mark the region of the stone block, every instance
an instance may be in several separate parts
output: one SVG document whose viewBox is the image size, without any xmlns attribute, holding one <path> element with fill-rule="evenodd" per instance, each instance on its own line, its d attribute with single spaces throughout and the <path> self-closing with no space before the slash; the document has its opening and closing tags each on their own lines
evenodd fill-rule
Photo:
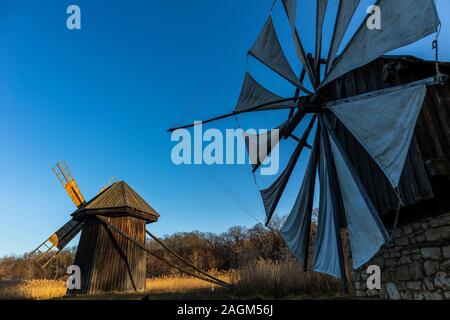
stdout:
<svg viewBox="0 0 450 320">
<path fill-rule="evenodd" d="M 410 264 L 409 267 L 410 278 L 413 280 L 420 280 L 424 278 L 422 265 L 421 263 L 416 261 Z"/>
<path fill-rule="evenodd" d="M 379 290 L 367 290 L 366 293 L 367 296 L 370 297 L 379 297 Z"/>
<path fill-rule="evenodd" d="M 385 262 L 385 266 L 388 267 L 395 267 L 397 265 L 397 261 L 398 260 L 394 259 L 388 258 L 390 259 L 386 259 Z"/>
<path fill-rule="evenodd" d="M 433 291 L 435 290 L 434 283 L 434 279 L 432 278 L 428 277 L 424 279 L 424 283 L 426 287 L 427 290 L 429 291 Z"/>
<path fill-rule="evenodd" d="M 399 291 L 406 291 L 407 289 L 406 282 L 397 282 L 397 287 Z"/>
<path fill-rule="evenodd" d="M 412 263 L 412 258 L 409 256 L 401 256 L 399 260 L 399 264 L 401 265 L 410 264 Z"/>
<path fill-rule="evenodd" d="M 388 270 L 383 271 L 382 274 L 382 279 L 383 283 L 385 283 L 389 282 L 394 281 L 394 278 L 392 274 L 392 271 L 388 269 Z"/>
<path fill-rule="evenodd" d="M 421 254 L 414 254 L 412 257 L 412 258 L 414 261 L 418 261 L 423 259 Z"/>
<path fill-rule="evenodd" d="M 446 258 L 450 258 L 450 244 L 449 246 L 443 247 L 443 256 Z"/>
<path fill-rule="evenodd" d="M 364 291 L 360 290 L 356 290 L 356 296 L 359 297 L 364 297 L 366 296 Z"/>
<path fill-rule="evenodd" d="M 425 298 L 423 294 L 423 293 L 418 292 L 420 293 L 415 293 L 414 296 L 414 300 L 418 301 L 426 299 Z"/>
<path fill-rule="evenodd" d="M 409 245 L 410 241 L 407 237 L 402 237 L 395 240 L 395 245 L 403 247 Z"/>
<path fill-rule="evenodd" d="M 449 272 L 450 272 L 450 260 L 445 260 L 447 261 L 442 262 L 440 267 L 440 271 Z"/>
<path fill-rule="evenodd" d="M 407 292 L 401 292 L 401 298 L 404 300 L 413 300 L 414 298 L 413 293 L 409 292 L 405 291 Z"/>
<path fill-rule="evenodd" d="M 444 216 L 436 217 L 430 221 L 430 225 L 433 227 L 438 227 L 443 226 L 450 225 L 450 215 L 446 215 Z"/>
<path fill-rule="evenodd" d="M 427 276 L 431 276 L 435 275 L 435 274 L 439 268 L 439 263 L 435 261 L 425 261 L 424 266 L 425 275 Z"/>
<path fill-rule="evenodd" d="M 401 296 L 395 283 L 389 282 L 391 283 L 387 283 L 386 288 L 389 298 L 393 300 L 401 300 Z"/>
<path fill-rule="evenodd" d="M 437 292 L 425 292 L 423 293 L 426 300 L 443 300 L 443 297 L 441 293 Z"/>
<path fill-rule="evenodd" d="M 416 223 L 412 223 L 411 226 L 413 230 L 414 231 L 418 231 L 422 229 L 420 228 L 423 228 L 421 223 L 415 222 Z"/>
<path fill-rule="evenodd" d="M 397 278 L 401 281 L 408 281 L 412 280 L 412 278 L 410 274 L 409 267 L 407 266 L 402 266 L 397 269 Z"/>
<path fill-rule="evenodd" d="M 405 225 L 403 228 L 403 233 L 406 235 L 408 235 L 412 233 L 413 231 L 411 225 L 407 224 L 409 225 Z"/>
<path fill-rule="evenodd" d="M 422 289 L 421 282 L 414 281 L 410 281 L 408 282 L 407 283 L 407 288 L 411 290 L 417 291 L 421 291 Z"/>
<path fill-rule="evenodd" d="M 426 239 L 424 235 L 418 235 L 416 238 L 417 242 L 424 242 Z"/>
<path fill-rule="evenodd" d="M 444 239 L 449 239 L 450 237 L 450 226 L 446 226 L 437 228 L 429 229 L 428 229 L 425 234 L 427 240 L 430 241 L 436 241 Z"/>
<path fill-rule="evenodd" d="M 439 260 L 441 257 L 441 249 L 439 248 L 422 248 L 421 251 L 423 258 L 428 260 L 430 259 L 435 260 Z"/>
<path fill-rule="evenodd" d="M 450 288 L 450 278 L 447 274 L 446 272 L 438 272 L 436 275 L 434 282 L 435 287 L 438 288 L 445 290 L 449 290 Z"/>
</svg>

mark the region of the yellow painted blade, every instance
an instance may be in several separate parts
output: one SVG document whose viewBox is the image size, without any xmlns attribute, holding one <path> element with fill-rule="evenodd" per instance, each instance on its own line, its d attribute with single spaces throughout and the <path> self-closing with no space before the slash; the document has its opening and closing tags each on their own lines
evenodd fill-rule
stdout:
<svg viewBox="0 0 450 320">
<path fill-rule="evenodd" d="M 73 179 L 63 186 L 68 194 L 77 207 L 78 207 L 82 206 L 85 202 L 85 200 L 78 187 L 75 181 Z"/>
<path fill-rule="evenodd" d="M 85 204 L 85 199 L 80 191 L 78 186 L 73 177 L 65 161 L 60 161 L 53 169 L 53 171 L 60 182 L 72 200 L 78 208 L 84 204 Z"/>
</svg>

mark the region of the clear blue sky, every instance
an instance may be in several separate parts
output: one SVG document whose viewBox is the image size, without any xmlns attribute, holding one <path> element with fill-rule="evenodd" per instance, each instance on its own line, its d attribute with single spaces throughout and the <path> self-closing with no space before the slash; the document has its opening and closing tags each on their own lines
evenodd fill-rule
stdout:
<svg viewBox="0 0 450 320">
<path fill-rule="evenodd" d="M 171 164 L 170 154 L 173 144 L 165 130 L 171 126 L 231 111 L 238 95 L 245 69 L 246 53 L 266 19 L 273 0 L 149 0 L 105 1 L 0 0 L 0 256 L 13 253 L 20 254 L 32 249 L 68 220 L 75 208 L 50 170 L 57 161 L 66 159 L 82 191 L 87 198 L 93 197 L 112 175 L 126 181 L 161 214 L 161 220 L 150 228 L 158 235 L 194 230 L 220 232 L 234 225 L 252 226 L 257 222 L 232 199 L 220 185 L 224 185 L 245 200 L 252 214 L 262 221 L 264 215 L 259 196 L 248 167 L 214 167 L 209 169 L 221 182 L 216 181 L 203 167 L 177 167 Z M 248 66 L 258 80 L 280 95 L 291 96 L 294 89 L 250 59 Z M 314 7 L 311 1 L 299 1 L 305 3 L 299 15 L 299 29 L 308 50 L 313 48 Z M 286 21 L 279 3 L 274 12 L 274 19 L 287 55 L 296 70 L 300 69 L 291 43 Z M 449 27 L 450 4 L 445 0 L 439 0 L 439 8 L 443 25 L 441 37 L 441 59 L 450 60 Z M 247 127 L 264 127 L 276 125 L 287 116 L 284 112 L 241 117 L 241 123 Z M 286 215 L 297 193 L 307 156 L 307 152 L 298 167 L 280 207 L 279 214 Z M 82 11 L 82 31 L 68 31 L 65 25 L 66 9 L 69 4 L 78 4 Z M 431 38 L 397 52 L 432 59 Z M 364 8 L 373 1 L 364 1 L 351 28 L 356 29 L 364 15 Z M 295 144 L 288 142 L 282 146 L 283 164 Z M 217 124 L 219 128 L 232 128 L 237 125 L 232 119 Z M 331 24 L 327 22 L 325 39 L 329 38 Z M 259 179 L 260 186 L 267 186 L 270 179 Z M 331 0 L 333 12 L 337 0 Z"/>
</svg>

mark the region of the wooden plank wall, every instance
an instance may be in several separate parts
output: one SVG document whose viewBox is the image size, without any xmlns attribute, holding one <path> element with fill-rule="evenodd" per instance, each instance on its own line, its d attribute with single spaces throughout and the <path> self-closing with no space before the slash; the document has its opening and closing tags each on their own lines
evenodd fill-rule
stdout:
<svg viewBox="0 0 450 320">
<path fill-rule="evenodd" d="M 437 186 L 434 182 L 434 176 L 429 174 L 429 164 L 432 159 L 450 163 L 450 90 L 448 82 L 445 86 L 429 87 L 425 104 L 418 123 L 402 177 L 400 192 L 407 206 L 401 213 L 405 212 L 413 205 L 435 198 Z M 381 58 L 370 64 L 345 75 L 326 88 L 326 93 L 330 99 L 340 99 L 409 82 L 426 78 L 434 75 L 434 64 L 418 61 L 413 59 L 391 58 Z M 379 168 L 363 148 L 341 123 L 333 116 L 331 116 L 340 141 L 344 145 L 357 172 L 372 201 L 382 216 L 391 216 L 396 210 L 398 201 L 388 181 Z M 446 65 L 441 71 L 449 74 L 450 68 Z M 385 112 L 389 112 L 388 105 Z M 438 188 L 442 189 L 441 183 Z"/>
<path fill-rule="evenodd" d="M 132 243 L 125 238 L 104 226 L 99 220 L 95 218 L 89 218 L 83 229 L 75 260 L 75 264 L 81 268 L 82 281 L 82 290 L 69 292 L 71 294 L 97 294 L 107 292 L 122 292 L 141 291 L 145 290 L 146 274 L 146 254 L 143 250 Z M 141 243 L 145 243 L 145 231 L 146 225 L 145 221 L 131 217 L 109 217 L 108 220 L 114 225 Z"/>
</svg>

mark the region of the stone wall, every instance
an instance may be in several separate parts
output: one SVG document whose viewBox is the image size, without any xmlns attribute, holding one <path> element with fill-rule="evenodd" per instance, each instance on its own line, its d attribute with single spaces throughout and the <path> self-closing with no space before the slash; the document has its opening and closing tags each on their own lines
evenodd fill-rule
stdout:
<svg viewBox="0 0 450 320">
<path fill-rule="evenodd" d="M 450 213 L 439 216 L 424 219 L 399 226 L 393 241 L 381 250 L 379 254 L 365 267 L 355 272 L 353 277 L 357 296 L 364 297 L 403 300 L 450 300 Z M 368 290 L 366 284 L 368 276 L 366 271 L 368 265 L 378 265 L 382 272 L 382 290 Z"/>
</svg>

